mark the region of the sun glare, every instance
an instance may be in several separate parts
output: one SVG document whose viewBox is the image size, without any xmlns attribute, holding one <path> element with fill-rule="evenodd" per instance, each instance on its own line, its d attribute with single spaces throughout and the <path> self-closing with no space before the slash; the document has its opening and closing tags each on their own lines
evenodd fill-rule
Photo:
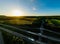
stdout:
<svg viewBox="0 0 60 44">
<path fill-rule="evenodd" d="M 11 16 L 22 16 L 23 14 L 23 12 L 19 10 L 13 10 L 11 14 L 13 15 Z"/>
</svg>

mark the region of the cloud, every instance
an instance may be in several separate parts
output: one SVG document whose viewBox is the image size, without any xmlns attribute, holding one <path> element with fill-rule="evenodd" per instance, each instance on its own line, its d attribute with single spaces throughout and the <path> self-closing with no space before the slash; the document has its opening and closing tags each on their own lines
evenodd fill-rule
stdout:
<svg viewBox="0 0 60 44">
<path fill-rule="evenodd" d="M 34 2 L 36 0 L 31 0 L 29 1 Z"/>
<path fill-rule="evenodd" d="M 33 7 L 32 10 L 37 10 L 37 8 Z"/>
</svg>

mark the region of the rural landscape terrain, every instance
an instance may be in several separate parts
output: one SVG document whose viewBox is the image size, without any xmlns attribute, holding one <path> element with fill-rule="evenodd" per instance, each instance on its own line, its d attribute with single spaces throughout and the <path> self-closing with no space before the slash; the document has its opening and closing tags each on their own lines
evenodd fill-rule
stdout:
<svg viewBox="0 0 60 44">
<path fill-rule="evenodd" d="M 45 43 L 52 43 L 50 44 L 56 43 L 60 44 L 60 29 L 59 31 L 60 27 L 60 16 L 24 16 L 14 17 L 4 16 L 0 16 L 0 28 L 2 35 L 0 34 L 2 37 L 3 38 L 0 37 L 2 42 L 0 43 L 11 44 L 36 44 L 34 43 L 38 44 L 43 43 L 41 44 Z M 40 35 L 41 34 L 43 35 Z M 3 39 L 3 40 L 2 41 L 2 39 Z M 48 42 L 48 41 L 49 41 L 50 42 Z"/>
</svg>

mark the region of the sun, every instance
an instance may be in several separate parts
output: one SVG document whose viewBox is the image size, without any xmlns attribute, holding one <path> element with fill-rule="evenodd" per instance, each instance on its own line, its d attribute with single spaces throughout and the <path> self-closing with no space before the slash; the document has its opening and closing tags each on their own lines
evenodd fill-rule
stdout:
<svg viewBox="0 0 60 44">
<path fill-rule="evenodd" d="M 11 11 L 11 13 L 12 15 L 10 16 L 22 16 L 23 14 L 23 12 L 19 10 L 15 10 Z"/>
<path fill-rule="evenodd" d="M 14 9 L 16 10 L 12 10 L 7 14 L 5 15 L 7 16 L 23 16 L 24 14 L 24 12 L 20 10 L 18 10 Z"/>
</svg>

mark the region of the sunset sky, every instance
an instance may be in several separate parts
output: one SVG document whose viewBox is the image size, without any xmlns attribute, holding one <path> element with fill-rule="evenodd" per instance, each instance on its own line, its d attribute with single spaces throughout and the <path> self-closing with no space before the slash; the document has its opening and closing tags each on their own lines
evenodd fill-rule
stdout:
<svg viewBox="0 0 60 44">
<path fill-rule="evenodd" d="M 10 15 L 11 13 L 11 11 L 15 10 L 19 10 L 26 15 L 40 15 L 38 16 L 45 15 L 43 16 L 48 15 L 60 15 L 60 0 L 0 0 L 0 14 L 3 15 Z"/>
</svg>

